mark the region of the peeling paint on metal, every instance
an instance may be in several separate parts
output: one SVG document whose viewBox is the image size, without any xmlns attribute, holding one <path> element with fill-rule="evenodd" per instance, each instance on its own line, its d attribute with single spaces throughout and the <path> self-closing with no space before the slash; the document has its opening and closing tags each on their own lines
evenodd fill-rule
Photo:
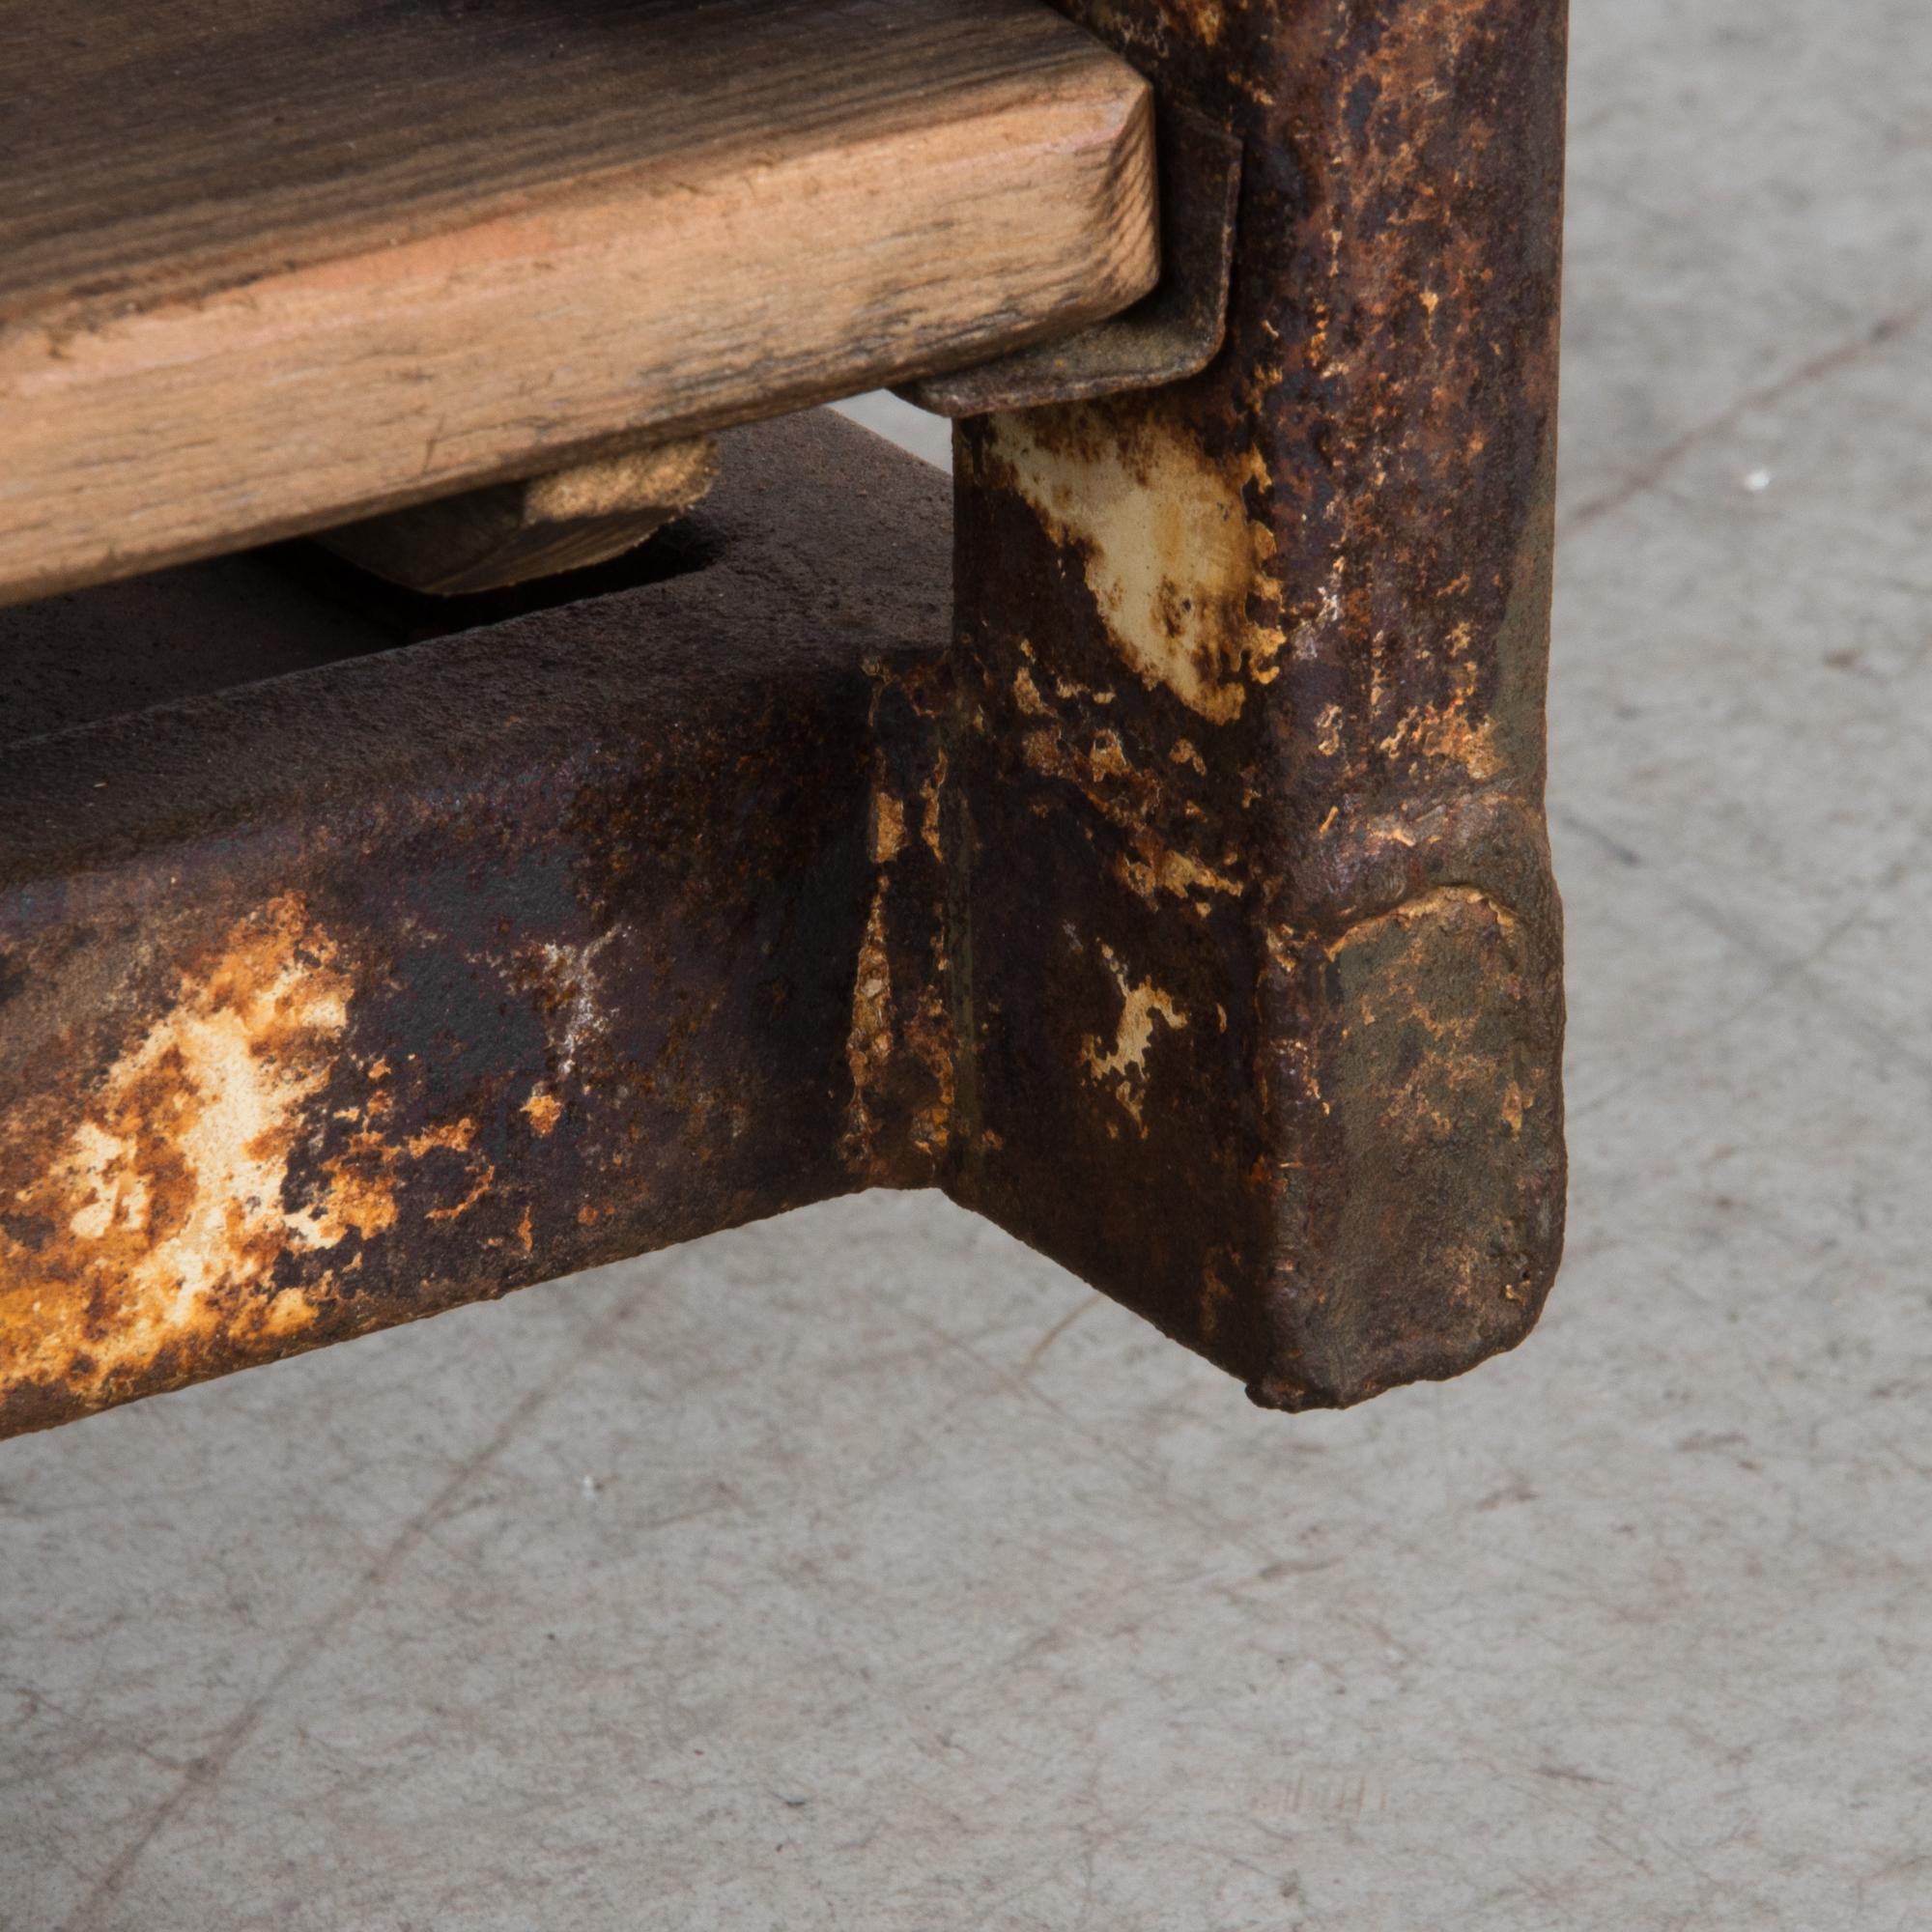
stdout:
<svg viewBox="0 0 1932 1932">
<path fill-rule="evenodd" d="M 315 1318 L 309 1295 L 274 1288 L 271 1271 L 283 1250 L 336 1247 L 352 1228 L 378 1228 L 393 1217 L 392 1200 L 356 1171 L 339 1172 L 321 1209 L 295 1209 L 284 1199 L 290 1155 L 304 1125 L 304 1112 L 326 1084 L 347 1020 L 351 982 L 335 968 L 333 945 L 290 895 L 232 929 L 218 951 L 179 982 L 168 1009 L 110 1065 L 92 1093 L 78 1096 L 51 1164 L 37 1178 L 12 1187 L 0 1224 L 0 1353 L 13 1375 L 99 1389 L 129 1365 L 214 1334 L 286 1338 Z M 14 1118 L 0 1134 L 46 1139 L 46 1122 Z M 37 1227 L 49 1232 L 29 1246 L 18 1234 Z"/>
<path fill-rule="evenodd" d="M 886 916 L 888 886 L 883 880 L 875 891 L 856 963 L 846 1055 L 852 1085 L 847 1132 L 847 1159 L 862 1166 L 872 1159 L 878 1124 L 871 1101 L 872 1092 L 891 1063 L 894 1046 L 892 1024 L 892 962 L 887 944 Z"/>
<path fill-rule="evenodd" d="M 1147 1056 L 1154 1037 L 1156 1018 L 1175 1032 L 1187 1028 L 1187 1017 L 1169 995 L 1149 980 L 1133 980 L 1109 947 L 1102 946 L 1102 955 L 1121 994 L 1122 1009 L 1113 1043 L 1103 1054 L 1101 1039 L 1091 1035 L 1083 1041 L 1081 1059 L 1091 1078 L 1108 1091 L 1144 1136 L 1143 1096 L 1148 1080 Z"/>
<path fill-rule="evenodd" d="M 1223 724 L 1241 713 L 1247 677 L 1265 680 L 1283 640 L 1279 625 L 1256 619 L 1255 606 L 1279 601 L 1268 568 L 1275 545 L 1268 526 L 1250 518 L 1242 495 L 1247 486 L 1266 479 L 1255 450 L 1232 460 L 1214 460 L 1156 416 L 1073 406 L 991 418 L 977 473 L 988 486 L 1012 488 L 1034 509 L 1056 541 L 1075 552 L 1114 649 L 1144 683 L 1165 687 L 1203 718 Z"/>
</svg>

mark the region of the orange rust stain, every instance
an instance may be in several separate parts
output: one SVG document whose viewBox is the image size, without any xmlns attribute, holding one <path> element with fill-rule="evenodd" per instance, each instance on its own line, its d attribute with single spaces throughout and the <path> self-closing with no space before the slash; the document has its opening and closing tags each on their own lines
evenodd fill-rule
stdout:
<svg viewBox="0 0 1932 1932">
<path fill-rule="evenodd" d="M 873 793 L 871 828 L 871 856 L 875 864 L 889 864 L 903 848 L 906 838 L 905 813 L 901 801 L 880 786 Z"/>
<path fill-rule="evenodd" d="M 933 1076 L 937 1090 L 931 1102 L 915 1113 L 910 1133 L 915 1146 L 929 1158 L 937 1158 L 951 1144 L 952 1120 L 956 1099 L 956 1078 L 951 1033 L 943 1004 L 935 995 L 927 1005 L 912 1045 Z"/>
<path fill-rule="evenodd" d="M 1023 666 L 1014 673 L 1013 688 L 1016 704 L 1023 715 L 1035 717 L 1045 717 L 1051 715 L 1047 706 L 1029 668 Z"/>
<path fill-rule="evenodd" d="M 1110 729 L 1096 732 L 1088 759 L 1090 768 L 1097 778 L 1128 776 L 1133 769 L 1126 757 L 1120 736 Z"/>
<path fill-rule="evenodd" d="M 955 1097 L 955 1074 L 949 1009 L 944 989 L 947 971 L 944 932 L 935 925 L 930 938 L 931 969 L 925 972 L 904 958 L 895 977 L 888 919 L 898 863 L 914 841 L 907 804 L 886 782 L 883 771 L 875 771 L 870 801 L 870 855 L 875 870 L 874 892 L 856 958 L 846 1059 L 852 1081 L 840 1154 L 857 1177 L 878 1181 L 896 1172 L 888 1117 L 895 1108 L 905 1112 L 904 1136 L 925 1157 L 934 1159 L 949 1142 Z M 948 767 L 944 750 L 937 750 L 932 767 L 918 789 L 918 839 L 934 859 L 942 857 L 942 814 Z M 916 1066 L 924 1078 L 911 1081 L 903 1076 Z"/>
<path fill-rule="evenodd" d="M 556 1127 L 563 1112 L 562 1103 L 555 1095 L 542 1089 L 535 1089 L 525 1101 L 521 1110 L 538 1137 L 547 1138 Z"/>
<path fill-rule="evenodd" d="M 876 888 L 856 966 L 851 1023 L 847 1041 L 847 1062 L 853 1083 L 846 1136 L 847 1158 L 869 1159 L 877 1126 L 868 1096 L 891 1062 L 894 1042 L 892 1025 L 892 974 L 885 921 L 887 883 L 882 878 Z"/>
<path fill-rule="evenodd" d="M 428 1128 L 411 1137 L 407 1144 L 410 1154 L 418 1160 L 435 1150 L 466 1151 L 472 1147 L 476 1131 L 473 1120 L 464 1119 Z"/>
<path fill-rule="evenodd" d="M 394 1151 L 374 1131 L 363 1130 L 353 1135 L 348 1151 L 323 1164 L 329 1184 L 324 1208 L 313 1219 L 313 1232 L 322 1247 L 336 1245 L 352 1232 L 365 1239 L 393 1226 L 398 1212 L 395 1195 L 396 1164 Z"/>
<path fill-rule="evenodd" d="M 361 1244 L 396 1226 L 408 1164 L 443 1151 L 462 1156 L 464 1197 L 426 1210 L 426 1220 L 453 1220 L 480 1201 L 496 1179 L 468 1118 L 392 1141 L 380 1128 L 394 1110 L 388 1059 L 345 1063 L 345 1037 L 355 987 L 335 943 L 293 893 L 270 902 L 182 966 L 165 1000 L 135 1040 L 80 1093 L 52 1088 L 0 1122 L 0 1398 L 15 1387 L 64 1388 L 89 1406 L 185 1380 L 210 1367 L 276 1354 L 311 1329 L 362 1261 Z M 291 1191 L 292 1157 L 334 1122 L 349 1123 L 347 1142 Z M 325 1109 L 317 1104 L 344 1066 L 368 1084 L 360 1102 Z M 315 1257 L 298 1287 L 274 1279 L 284 1257 Z"/>
<path fill-rule="evenodd" d="M 1168 994 L 1150 981 L 1133 981 L 1108 946 L 1100 950 L 1122 998 L 1122 1010 L 1112 1046 L 1104 1051 L 1100 1038 L 1089 1036 L 1081 1046 L 1081 1063 L 1094 1082 L 1108 1090 L 1146 1138 L 1143 1106 L 1147 1085 L 1146 1057 L 1153 1037 L 1153 1024 L 1157 1015 L 1174 1032 L 1186 1029 L 1188 1018 Z"/>
<path fill-rule="evenodd" d="M 1243 891 L 1238 881 L 1160 840 L 1148 827 L 1137 827 L 1132 831 L 1133 858 L 1120 857 L 1113 867 L 1117 876 L 1148 903 L 1155 902 L 1161 891 L 1183 898 L 1197 893 L 1213 893 L 1236 896 Z"/>
<path fill-rule="evenodd" d="M 1476 665 L 1465 660 L 1457 663 L 1456 690 L 1442 702 L 1418 708 L 1402 719 L 1393 731 L 1378 741 L 1378 749 L 1388 756 L 1406 754 L 1453 761 L 1463 767 L 1474 782 L 1486 782 L 1502 774 L 1506 763 L 1497 746 L 1494 719 L 1472 720 L 1468 713 L 1478 675 Z"/>
<path fill-rule="evenodd" d="M 426 1209 L 425 1218 L 433 1222 L 448 1222 L 461 1217 L 486 1196 L 497 1176 L 494 1164 L 474 1149 L 476 1126 L 473 1120 L 466 1118 L 424 1130 L 411 1138 L 407 1145 L 409 1154 L 417 1161 L 434 1151 L 442 1151 L 465 1154 L 469 1174 L 469 1189 L 461 1199 Z"/>
<path fill-rule="evenodd" d="M 80 1100 L 44 1165 L 34 1161 L 33 1123 L 9 1122 L 0 1171 L 21 1174 L 6 1200 L 11 1230 L 0 1230 L 0 1384 L 65 1384 L 86 1395 L 100 1394 L 168 1352 L 183 1363 L 217 1347 L 262 1348 L 308 1327 L 320 1310 L 307 1293 L 271 1287 L 271 1269 L 282 1253 L 330 1247 L 352 1229 L 384 1226 L 394 1213 L 354 1151 L 342 1158 L 324 1210 L 290 1211 L 282 1197 L 290 1157 L 303 1130 L 305 1107 L 326 1086 L 347 1020 L 352 985 L 327 936 L 308 923 L 300 898 L 287 895 L 233 927 L 213 958 L 182 975 L 170 1005 Z"/>
<path fill-rule="evenodd" d="M 925 1156 L 936 1159 L 950 1145 L 956 1099 L 956 1075 L 952 1020 L 943 987 L 948 964 L 943 950 L 943 941 L 935 937 L 933 948 L 933 971 L 925 978 L 919 1000 L 904 1016 L 903 1053 L 923 1067 L 929 1083 L 929 1098 L 913 1112 L 909 1131 L 914 1146 Z"/>
<path fill-rule="evenodd" d="M 1159 795 L 1151 784 L 1130 782 L 1138 777 L 1116 731 L 1102 729 L 1094 735 L 1091 749 L 1083 753 L 1069 748 L 1058 716 L 1022 670 L 1019 674 L 1034 701 L 1021 706 L 1049 722 L 1025 733 L 1020 742 L 1021 756 L 1033 771 L 1075 784 L 1091 806 L 1126 838 L 1131 852 L 1117 855 L 1110 863 L 1112 874 L 1150 904 L 1159 903 L 1162 893 L 1192 900 L 1198 913 L 1208 903 L 1196 895 L 1220 894 L 1237 897 L 1245 890 L 1240 880 L 1198 856 L 1177 848 L 1148 821 Z M 1235 855 L 1227 854 L 1222 864 L 1236 864 Z"/>
<path fill-rule="evenodd" d="M 941 839 L 941 810 L 949 768 L 947 755 L 943 748 L 938 753 L 932 776 L 922 788 L 921 795 L 923 802 L 921 831 L 922 839 L 935 861 L 943 858 Z"/>
<path fill-rule="evenodd" d="M 433 1222 L 447 1222 L 461 1217 L 486 1197 L 495 1179 L 494 1165 L 486 1161 L 473 1180 L 469 1190 L 460 1201 L 426 1210 L 426 1219 Z"/>
<path fill-rule="evenodd" d="M 1457 704 L 1421 710 L 1410 719 L 1398 739 L 1422 755 L 1461 764 L 1475 782 L 1486 782 L 1502 774 L 1506 763 L 1497 746 L 1493 719 L 1472 724 Z M 1393 750 L 1396 746 L 1384 743 L 1384 749 Z"/>
</svg>

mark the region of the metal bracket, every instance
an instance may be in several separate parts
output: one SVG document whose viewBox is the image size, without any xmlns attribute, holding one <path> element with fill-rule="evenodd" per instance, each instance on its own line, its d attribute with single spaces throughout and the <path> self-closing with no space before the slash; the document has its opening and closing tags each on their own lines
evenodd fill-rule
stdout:
<svg viewBox="0 0 1932 1932">
<path fill-rule="evenodd" d="M 1225 337 L 1242 156 L 1240 140 L 1194 112 L 1164 102 L 1159 107 L 1156 138 L 1160 182 L 1162 277 L 1152 292 L 1123 312 L 1063 340 L 1034 345 L 958 370 L 919 379 L 897 387 L 894 393 L 920 408 L 955 420 L 1001 411 L 1159 387 L 1202 372 L 1219 352 Z"/>
</svg>

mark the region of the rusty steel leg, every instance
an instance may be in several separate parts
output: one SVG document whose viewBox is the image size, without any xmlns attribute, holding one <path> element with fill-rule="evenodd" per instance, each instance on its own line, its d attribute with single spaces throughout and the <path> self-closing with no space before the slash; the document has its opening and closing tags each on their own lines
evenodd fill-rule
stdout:
<svg viewBox="0 0 1932 1932">
<path fill-rule="evenodd" d="M 1154 393 L 976 419 L 956 437 L 958 662 L 951 861 L 964 1115 L 948 1181 L 954 1193 L 1248 1381 L 1258 1402 L 1293 1408 L 1350 1403 L 1404 1380 L 1455 1374 L 1529 1330 L 1557 1265 L 1562 1217 L 1560 926 L 1545 844 L 1543 704 L 1550 573 L 1564 80 L 1565 0 L 1060 1 L 1151 75 L 1158 95 L 1236 130 L 1246 146 L 1226 347 L 1201 377 Z"/>
</svg>

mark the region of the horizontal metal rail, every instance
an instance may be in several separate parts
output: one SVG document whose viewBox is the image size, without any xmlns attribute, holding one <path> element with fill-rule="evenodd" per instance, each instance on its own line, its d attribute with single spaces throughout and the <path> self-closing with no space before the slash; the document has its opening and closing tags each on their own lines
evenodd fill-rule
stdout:
<svg viewBox="0 0 1932 1932">
<path fill-rule="evenodd" d="M 892 1029 L 894 996 L 854 976 L 883 947 L 873 788 L 879 749 L 919 759 L 931 728 L 905 700 L 942 653 L 947 624 L 944 478 L 907 459 L 882 475 L 872 438 L 816 419 L 732 437 L 726 482 L 687 539 L 685 574 L 583 603 L 35 736 L 0 753 L 0 1435 L 504 1291 L 881 1179 L 931 1179 L 890 1070 L 864 1058 Z M 95 603 L 122 619 L 80 668 L 101 684 L 165 644 L 185 684 L 229 640 L 196 635 L 194 606 L 233 624 L 233 563 L 83 594 L 54 611 L 0 616 L 0 647 L 31 699 L 34 668 L 71 670 Z M 249 564 L 264 670 L 274 667 L 275 633 L 315 629 L 308 591 Z M 41 696 L 38 724 L 86 697 Z"/>
</svg>

